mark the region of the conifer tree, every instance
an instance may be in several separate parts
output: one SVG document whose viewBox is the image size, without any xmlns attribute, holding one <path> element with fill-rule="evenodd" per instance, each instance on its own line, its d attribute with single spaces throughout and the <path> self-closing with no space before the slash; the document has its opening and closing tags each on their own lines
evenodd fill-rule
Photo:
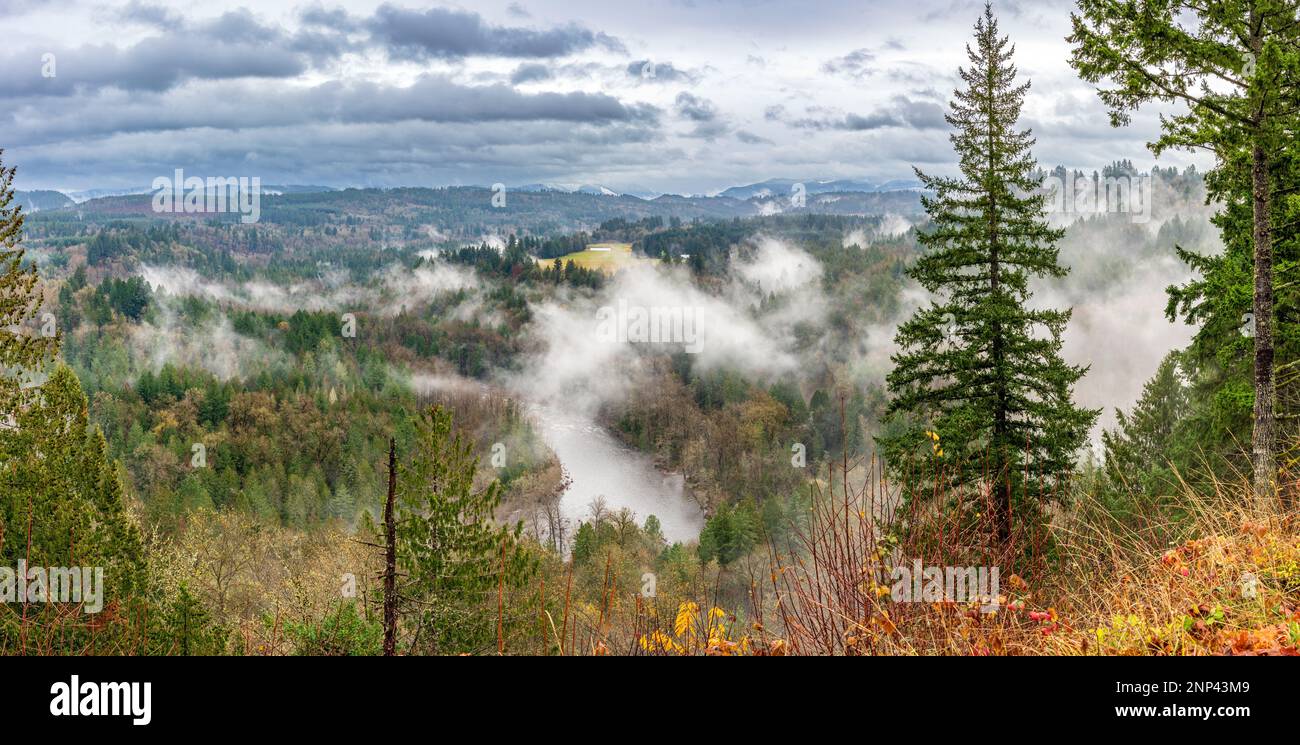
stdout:
<svg viewBox="0 0 1300 745">
<path fill-rule="evenodd" d="M 86 399 L 74 372 L 61 364 L 38 390 L 33 404 L 14 412 L 14 428 L 0 436 L 0 519 L 6 534 L 0 557 L 0 566 L 12 566 L 20 558 L 33 566 L 99 566 L 105 569 L 105 579 L 114 600 L 128 597 L 144 588 L 144 559 L 141 535 L 125 510 L 122 483 L 106 455 L 106 444 L 102 433 L 89 425 Z"/>
<path fill-rule="evenodd" d="M 1115 503 L 1112 508 L 1116 512 L 1139 512 L 1151 497 L 1169 496 L 1179 488 L 1178 479 L 1171 469 L 1171 462 L 1177 462 L 1176 442 L 1179 438 L 1179 425 L 1187 415 L 1189 407 L 1188 389 L 1179 370 L 1179 353 L 1171 352 L 1161 363 L 1154 377 L 1144 385 L 1141 397 L 1129 412 L 1116 411 L 1117 427 L 1102 434 L 1105 458 L 1106 497 Z"/>
<path fill-rule="evenodd" d="M 471 445 L 453 428 L 452 413 L 436 405 L 422 412 L 414 422 L 416 438 L 411 458 L 399 466 L 396 488 L 397 512 L 395 520 L 396 560 L 405 578 L 399 589 L 400 603 L 411 617 L 417 650 L 430 653 L 454 653 L 485 650 L 495 643 L 497 615 L 496 593 L 502 580 L 514 588 L 535 570 L 535 562 L 520 544 L 522 521 L 511 527 L 495 525 L 493 516 L 501 498 L 501 484 L 495 480 L 481 489 L 474 486 L 478 462 Z"/>
<path fill-rule="evenodd" d="M 20 205 L 14 203 L 13 181 L 16 167 L 5 167 L 0 159 L 0 427 L 6 426 L 2 415 L 14 412 L 25 395 L 21 380 L 24 372 L 40 371 L 58 350 L 59 336 L 39 333 L 29 325 L 38 312 L 42 297 L 37 287 L 38 277 L 34 266 L 23 266 L 24 252 L 20 247 L 24 218 Z M 4 151 L 0 148 L 1 159 Z"/>
<path fill-rule="evenodd" d="M 1004 545 L 1010 540 L 1013 508 L 1054 493 L 1072 469 L 1074 458 L 1098 412 L 1074 406 L 1071 389 L 1087 369 L 1067 364 L 1060 357 L 1061 339 L 1070 311 L 1029 308 L 1031 277 L 1064 277 L 1055 245 L 1064 232 L 1050 227 L 1043 217 L 1046 196 L 1035 179 L 1031 132 L 1015 129 L 1029 83 L 1017 84 L 1012 45 L 1000 33 L 989 5 L 975 26 L 974 45 L 966 45 L 970 65 L 958 71 L 966 87 L 956 91 L 947 120 L 956 131 L 949 137 L 959 157 L 960 177 L 938 177 L 916 172 L 928 192 L 921 200 L 934 225 L 918 237 L 926 252 L 908 270 L 909 275 L 937 297 L 898 328 L 894 370 L 888 375 L 890 415 L 901 415 L 902 426 L 881 440 L 887 460 L 897 469 L 938 480 L 953 495 L 967 499 L 975 486 L 992 491 L 997 536 Z"/>
<path fill-rule="evenodd" d="M 1110 84 L 1098 93 L 1110 110 L 1113 126 L 1127 125 L 1134 110 L 1152 101 L 1185 105 L 1186 111 L 1162 116 L 1163 136 L 1150 146 L 1157 155 L 1169 148 L 1211 151 L 1219 162 L 1207 181 L 1211 197 L 1243 209 L 1248 216 L 1249 251 L 1242 257 L 1250 269 L 1244 288 L 1250 301 L 1243 309 L 1235 294 L 1201 295 L 1197 288 L 1174 298 L 1189 319 L 1207 316 L 1198 304 L 1220 305 L 1225 298 L 1237 304 L 1230 327 L 1236 327 L 1242 311 L 1251 312 L 1253 357 L 1251 450 L 1255 501 L 1269 507 L 1276 493 L 1277 466 L 1275 354 L 1276 349 L 1275 266 L 1286 267 L 1289 261 L 1278 264 L 1275 250 L 1279 237 L 1288 241 L 1294 230 L 1276 231 L 1294 224 L 1291 194 L 1300 183 L 1292 158 L 1283 154 L 1291 147 L 1297 122 L 1297 85 L 1300 81 L 1300 27 L 1295 0 L 1130 0 L 1079 0 L 1070 40 L 1074 45 L 1072 63 L 1086 81 Z M 1222 282 L 1233 267 L 1217 263 L 1193 267 L 1207 270 L 1207 282 Z M 1210 327 L 1210 332 L 1221 332 L 1224 318 Z M 1231 251 L 1233 238 L 1225 234 Z"/>
<path fill-rule="evenodd" d="M 102 603 L 119 605 L 147 594 L 145 558 L 140 532 L 126 511 L 122 486 L 100 430 L 90 427 L 87 401 L 75 373 L 59 363 L 44 382 L 39 382 L 57 351 L 61 337 L 33 332 L 23 325 L 36 315 L 41 300 L 35 268 L 23 265 L 21 208 L 12 204 L 14 169 L 0 165 L 0 566 L 15 568 L 20 560 L 33 567 L 97 567 L 103 569 Z M 14 638 L 23 649 L 31 640 L 50 636 L 28 633 L 39 624 L 58 622 L 59 615 L 45 608 L 24 608 L 17 618 L 7 613 L 0 622 L 0 647 L 11 649 Z M 58 635 L 61 642 L 79 650 L 78 625 Z"/>
</svg>

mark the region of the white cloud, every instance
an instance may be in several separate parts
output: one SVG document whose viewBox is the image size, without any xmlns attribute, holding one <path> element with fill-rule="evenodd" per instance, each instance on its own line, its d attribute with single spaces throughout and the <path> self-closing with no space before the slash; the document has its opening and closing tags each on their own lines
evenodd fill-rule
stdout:
<svg viewBox="0 0 1300 745">
<path fill-rule="evenodd" d="M 760 238 L 750 253 L 736 259 L 738 278 L 715 295 L 698 288 L 685 268 L 640 264 L 623 270 L 598 294 L 569 293 L 535 305 L 529 335 L 535 346 L 523 373 L 509 378 L 508 385 L 532 398 L 586 408 L 623 397 L 646 370 L 647 355 L 698 348 L 691 358 L 697 370 L 735 369 L 756 380 L 770 380 L 799 370 L 799 359 L 794 352 L 796 324 L 822 322 L 825 306 L 818 290 L 822 267 L 808 254 L 772 238 Z M 677 311 L 692 319 L 698 337 L 669 344 L 621 343 L 602 334 L 600 310 L 620 308 Z M 761 310 L 761 300 L 770 292 L 787 300 Z"/>
</svg>

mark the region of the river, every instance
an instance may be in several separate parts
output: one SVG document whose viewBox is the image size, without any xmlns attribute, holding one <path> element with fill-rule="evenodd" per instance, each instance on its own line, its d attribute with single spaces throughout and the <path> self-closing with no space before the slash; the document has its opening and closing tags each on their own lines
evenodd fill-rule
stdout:
<svg viewBox="0 0 1300 745">
<path fill-rule="evenodd" d="M 590 519 L 589 505 L 598 497 L 604 497 L 608 509 L 613 513 L 625 506 L 634 512 L 640 526 L 650 514 L 660 521 L 663 535 L 671 542 L 697 539 L 704 523 L 703 509 L 688 495 L 683 475 L 665 474 L 657 468 L 650 456 L 624 445 L 584 410 L 555 403 L 554 399 L 532 398 L 526 394 L 518 398 L 525 402 L 537 431 L 562 465 L 570 479 L 570 485 L 561 499 L 561 512 L 575 530 L 579 521 Z M 456 393 L 463 395 L 488 395 L 489 387 L 482 382 L 457 376 L 422 372 L 411 375 L 411 385 L 419 394 Z"/>
<path fill-rule="evenodd" d="M 621 443 L 610 433 L 587 415 L 563 410 L 554 405 L 534 404 L 533 409 L 534 421 L 546 443 L 555 453 L 572 481 L 561 502 L 561 511 L 576 529 L 578 521 L 589 519 L 589 504 L 602 495 L 611 512 L 627 506 L 635 513 L 638 524 L 643 524 L 647 516 L 653 514 L 660 520 L 664 536 L 671 542 L 697 539 L 704 522 L 703 512 L 697 503 L 687 495 L 684 478 L 679 474 L 664 474 L 655 467 L 652 458 Z"/>
</svg>

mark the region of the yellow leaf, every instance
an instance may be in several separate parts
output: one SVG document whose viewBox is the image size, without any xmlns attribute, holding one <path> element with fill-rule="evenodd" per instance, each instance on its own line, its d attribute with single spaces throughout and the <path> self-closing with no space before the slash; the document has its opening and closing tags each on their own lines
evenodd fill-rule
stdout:
<svg viewBox="0 0 1300 745">
<path fill-rule="evenodd" d="M 693 633 L 692 622 L 698 613 L 698 606 L 696 603 L 687 601 L 680 604 L 679 609 L 674 625 L 674 631 L 677 636 L 681 637 L 689 631 Z"/>
</svg>

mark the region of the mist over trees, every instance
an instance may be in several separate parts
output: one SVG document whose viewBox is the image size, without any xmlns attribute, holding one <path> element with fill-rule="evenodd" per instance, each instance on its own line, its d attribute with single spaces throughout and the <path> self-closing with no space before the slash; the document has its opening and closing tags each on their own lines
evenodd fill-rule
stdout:
<svg viewBox="0 0 1300 745">
<path fill-rule="evenodd" d="M 1153 102 L 1182 104 L 1188 112 L 1164 115 L 1162 137 L 1150 145 L 1155 155 L 1172 148 L 1205 149 L 1215 154 L 1217 165 L 1207 178 L 1211 197 L 1228 207 L 1217 219 L 1229 251 L 1219 258 L 1184 257 L 1204 279 L 1171 292 L 1170 314 L 1179 313 L 1203 324 L 1200 361 L 1205 363 L 1205 333 L 1221 333 L 1228 323 L 1238 328 L 1247 312 L 1253 340 L 1253 366 L 1249 372 L 1252 413 L 1251 444 L 1255 498 L 1263 503 L 1275 499 L 1278 485 L 1277 381 L 1278 343 L 1293 334 L 1274 330 L 1293 303 L 1278 303 L 1275 292 L 1279 272 L 1290 272 L 1294 265 L 1294 206 L 1284 196 L 1295 188 L 1293 157 L 1297 110 L 1295 104 L 1300 65 L 1295 4 L 1284 0 L 1245 0 L 1204 4 L 1146 2 L 1121 5 L 1093 0 L 1080 0 L 1073 22 L 1074 66 L 1086 81 L 1106 84 L 1098 90 L 1115 126 L 1127 124 L 1134 109 Z M 1221 391 L 1237 384 L 1222 380 Z M 1243 290 L 1251 302 L 1242 304 Z"/>
</svg>

